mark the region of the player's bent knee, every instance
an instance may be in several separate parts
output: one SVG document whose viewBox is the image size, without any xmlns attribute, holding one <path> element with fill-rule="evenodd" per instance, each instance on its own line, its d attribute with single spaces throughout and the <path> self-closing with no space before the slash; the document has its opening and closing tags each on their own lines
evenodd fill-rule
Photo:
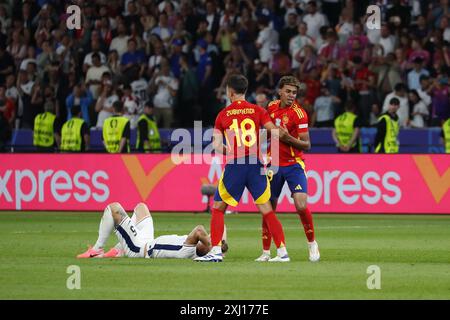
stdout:
<svg viewBox="0 0 450 320">
<path fill-rule="evenodd" d="M 146 204 L 144 203 L 138 203 L 135 208 L 134 211 L 138 220 L 142 220 L 144 218 L 151 215 L 148 208 Z"/>
</svg>

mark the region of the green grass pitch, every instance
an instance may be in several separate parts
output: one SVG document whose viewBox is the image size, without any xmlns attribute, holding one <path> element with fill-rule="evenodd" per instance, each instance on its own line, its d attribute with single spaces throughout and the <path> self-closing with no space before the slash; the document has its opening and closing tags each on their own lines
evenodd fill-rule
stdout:
<svg viewBox="0 0 450 320">
<path fill-rule="evenodd" d="M 256 214 L 234 214 L 226 216 L 230 249 L 223 263 L 198 263 L 188 260 L 116 259 L 95 259 L 77 260 L 75 256 L 86 249 L 86 245 L 95 243 L 101 213 L 21 212 L 1 212 L 0 219 L 0 299 L 227 299 L 426 299 L 450 299 L 450 216 L 334 215 L 314 214 L 317 238 L 322 257 L 319 263 L 309 263 L 305 236 L 295 215 L 279 215 L 285 230 L 288 249 L 292 262 L 282 264 L 257 263 L 253 261 L 261 253 L 260 216 Z M 209 225 L 209 216 L 204 214 L 155 213 L 154 217 L 155 235 L 170 234 L 186 234 L 197 224 Z M 72 265 L 80 266 L 81 273 L 81 290 L 70 290 L 66 288 L 67 268 Z M 371 265 L 378 265 L 381 271 L 381 290 L 368 290 L 367 285 L 367 268 Z M 107 244 L 113 246 L 116 240 L 114 234 Z"/>
</svg>

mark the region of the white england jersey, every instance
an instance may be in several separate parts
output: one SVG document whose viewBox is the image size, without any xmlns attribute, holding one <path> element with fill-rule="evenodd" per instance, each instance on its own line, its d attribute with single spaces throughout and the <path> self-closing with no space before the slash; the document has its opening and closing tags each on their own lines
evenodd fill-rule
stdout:
<svg viewBox="0 0 450 320">
<path fill-rule="evenodd" d="M 186 245 L 185 242 L 188 236 L 186 235 L 181 236 L 177 235 L 165 235 L 156 238 L 153 243 L 149 243 L 149 248 L 147 249 L 148 257 L 157 259 L 162 258 L 194 259 L 197 255 L 196 254 L 196 245 Z"/>
<path fill-rule="evenodd" d="M 139 104 L 139 108 L 138 113 L 141 113 L 143 109 L 144 105 L 148 100 L 149 99 L 148 90 L 148 86 L 149 88 L 148 82 L 144 79 L 140 79 L 135 81 L 134 81 L 129 85 L 131 86 L 133 95 L 138 98 Z"/>
</svg>

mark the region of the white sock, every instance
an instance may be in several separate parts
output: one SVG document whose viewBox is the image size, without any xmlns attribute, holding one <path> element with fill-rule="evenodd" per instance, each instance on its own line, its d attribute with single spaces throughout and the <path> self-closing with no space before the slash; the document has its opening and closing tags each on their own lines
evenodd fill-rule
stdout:
<svg viewBox="0 0 450 320">
<path fill-rule="evenodd" d="M 271 256 L 269 255 L 271 254 L 270 250 L 263 250 L 263 254 Z"/>
<path fill-rule="evenodd" d="M 222 250 L 221 246 L 213 246 L 213 247 L 211 251 L 213 254 L 222 254 Z"/>
<path fill-rule="evenodd" d="M 98 239 L 95 245 L 94 244 L 94 249 L 97 250 L 101 248 L 103 248 L 114 228 L 114 222 L 111 211 L 109 206 L 107 206 L 107 207 L 104 211 L 104 213 L 100 222 Z"/>
<path fill-rule="evenodd" d="M 286 247 L 282 246 L 283 247 L 277 248 L 277 254 L 279 257 L 283 257 L 283 256 L 287 255 L 287 251 Z"/>
</svg>

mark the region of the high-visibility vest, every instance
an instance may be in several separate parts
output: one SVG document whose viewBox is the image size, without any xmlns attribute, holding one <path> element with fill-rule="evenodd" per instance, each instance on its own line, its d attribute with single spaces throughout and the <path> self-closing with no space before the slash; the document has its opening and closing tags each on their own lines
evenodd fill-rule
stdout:
<svg viewBox="0 0 450 320">
<path fill-rule="evenodd" d="M 108 118 L 104 121 L 103 128 L 103 138 L 107 152 L 112 153 L 118 153 L 121 139 L 126 125 L 129 121 L 129 119 L 125 117 L 121 116 L 114 116 Z M 129 145 L 127 142 L 128 147 L 126 152 L 130 152 Z"/>
<path fill-rule="evenodd" d="M 62 128 L 61 135 L 61 151 L 81 151 L 82 141 L 83 137 L 81 135 L 81 130 L 84 120 L 79 118 L 73 118 L 64 123 Z"/>
<path fill-rule="evenodd" d="M 376 153 L 379 153 L 383 143 L 385 153 L 399 153 L 398 133 L 399 135 L 399 125 L 398 121 L 391 118 L 388 114 L 383 114 L 379 119 L 381 122 L 384 118 L 386 122 L 386 132 L 385 136 L 384 141 L 379 143 L 375 150 Z"/>
<path fill-rule="evenodd" d="M 144 151 L 157 150 L 161 148 L 160 136 L 158 128 L 156 122 L 148 117 L 144 114 L 139 117 L 138 122 L 145 121 L 147 122 L 148 133 L 147 135 L 148 139 L 148 143 L 144 142 Z M 140 135 L 138 132 L 136 144 L 137 149 L 140 144 Z"/>
<path fill-rule="evenodd" d="M 54 124 L 56 117 L 55 115 L 49 112 L 43 112 L 45 113 L 38 114 L 35 119 L 34 123 L 33 142 L 34 146 L 43 147 L 49 147 L 53 146 L 55 141 L 54 138 Z"/>
<path fill-rule="evenodd" d="M 445 148 L 445 153 L 450 153 L 450 119 L 448 119 L 448 120 L 444 122 L 443 127 L 444 138 Z"/>
<path fill-rule="evenodd" d="M 350 112 L 345 112 L 339 116 L 335 119 L 334 124 L 336 131 L 337 138 L 341 146 L 342 145 L 347 145 L 351 139 L 353 135 L 354 131 L 354 123 L 357 117 L 354 113 Z M 356 146 L 357 142 L 355 141 L 351 147 L 352 148 Z"/>
</svg>

